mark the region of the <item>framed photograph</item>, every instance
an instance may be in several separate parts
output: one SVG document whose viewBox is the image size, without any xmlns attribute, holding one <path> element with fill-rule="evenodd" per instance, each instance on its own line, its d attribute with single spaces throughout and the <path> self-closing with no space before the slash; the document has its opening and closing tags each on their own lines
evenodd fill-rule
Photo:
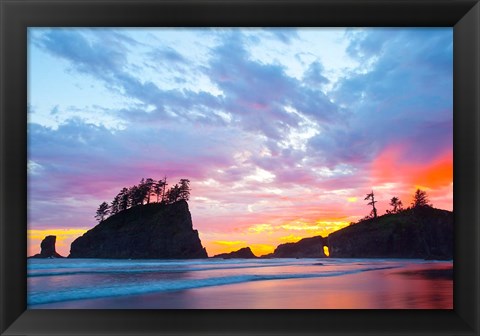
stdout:
<svg viewBox="0 0 480 336">
<path fill-rule="evenodd" d="M 449 334 L 479 335 L 479 185 L 480 7 L 477 1 L 419 1 L 412 4 L 392 1 L 259 1 L 150 1 L 140 2 L 93 1 L 35 2 L 2 1 L 1 54 L 1 311 L 0 330 L 3 335 L 52 334 L 375 334 Z"/>
</svg>

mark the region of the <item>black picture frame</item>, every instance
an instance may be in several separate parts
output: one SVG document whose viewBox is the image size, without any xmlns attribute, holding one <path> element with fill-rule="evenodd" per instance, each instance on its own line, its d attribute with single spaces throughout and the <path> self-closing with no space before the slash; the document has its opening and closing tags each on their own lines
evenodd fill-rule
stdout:
<svg viewBox="0 0 480 336">
<path fill-rule="evenodd" d="M 369 335 L 375 334 L 418 335 L 479 335 L 479 250 L 480 166 L 479 162 L 480 124 L 480 4 L 473 0 L 280 0 L 178 0 L 174 1 L 132 0 L 35 0 L 0 0 L 1 29 L 0 134 L 1 165 L 0 174 L 0 273 L 0 334 L 5 335 L 141 335 L 145 334 L 166 335 L 284 335 L 342 334 Z M 26 300 L 27 150 L 27 56 L 26 52 L 27 28 L 34 26 L 144 27 L 149 26 L 261 26 L 328 27 L 361 26 L 403 27 L 444 26 L 454 27 L 454 183 L 455 252 L 454 263 L 454 310 L 26 310 Z"/>
</svg>

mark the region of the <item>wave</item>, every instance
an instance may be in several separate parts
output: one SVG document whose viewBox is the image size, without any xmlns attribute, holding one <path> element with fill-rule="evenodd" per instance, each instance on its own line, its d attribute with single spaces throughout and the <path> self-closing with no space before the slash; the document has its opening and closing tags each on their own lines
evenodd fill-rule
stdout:
<svg viewBox="0 0 480 336">
<path fill-rule="evenodd" d="M 195 261 L 173 260 L 164 260 L 160 261 L 154 260 L 122 260 L 100 259 L 46 259 L 42 260 L 28 260 L 27 270 L 39 270 L 57 268 L 55 269 L 64 268 L 93 268 L 128 267 L 149 267 L 168 266 L 191 265 L 197 265 L 204 264 L 209 261 Z"/>
<path fill-rule="evenodd" d="M 92 299 L 124 296 L 174 291 L 216 286 L 244 283 L 256 281 L 291 279 L 315 278 L 339 276 L 377 270 L 382 270 L 396 268 L 399 266 L 386 266 L 344 271 L 337 271 L 318 273 L 271 274 L 261 275 L 241 275 L 200 279 L 183 279 L 155 281 L 106 286 L 101 287 L 71 288 L 56 291 L 29 293 L 27 301 L 29 305 L 45 304 L 49 303 L 70 301 L 73 300 Z"/>
<path fill-rule="evenodd" d="M 306 266 L 304 263 L 273 263 L 271 264 L 247 265 L 232 265 L 226 264 L 229 266 L 215 265 L 215 267 L 198 267 L 178 268 L 145 268 L 121 269 L 111 268 L 83 270 L 67 271 L 58 271 L 54 270 L 44 271 L 44 269 L 38 270 L 31 270 L 26 277 L 63 276 L 97 274 L 138 274 L 161 273 L 183 273 L 188 272 L 211 271 L 215 271 L 239 269 L 250 269 L 270 267 L 300 266 Z"/>
<path fill-rule="evenodd" d="M 274 259 L 223 259 L 212 258 L 208 259 L 188 260 L 140 260 L 123 260 L 101 259 L 28 259 L 27 270 L 41 270 L 50 269 L 77 268 L 81 269 L 86 268 L 103 268 L 146 267 L 157 267 L 170 266 L 174 267 L 181 266 L 212 265 L 233 264 L 231 265 L 248 263 L 249 264 L 262 264 L 269 265 L 282 264 L 288 261 L 295 262 L 298 264 L 306 264 L 313 259 L 303 259 L 304 262 L 294 258 Z"/>
</svg>

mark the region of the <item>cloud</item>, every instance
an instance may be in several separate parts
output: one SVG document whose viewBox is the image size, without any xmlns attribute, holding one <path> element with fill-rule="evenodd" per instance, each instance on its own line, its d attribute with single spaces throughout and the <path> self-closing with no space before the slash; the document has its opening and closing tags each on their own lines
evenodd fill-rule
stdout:
<svg viewBox="0 0 480 336">
<path fill-rule="evenodd" d="M 381 152 L 372 163 L 372 175 L 375 183 L 385 183 L 393 181 L 397 183 L 404 183 L 408 185 L 424 188 L 435 189 L 448 186 L 452 183 L 453 177 L 453 157 L 451 149 L 445 149 L 443 153 L 439 153 L 433 160 L 427 162 L 415 161 L 403 158 L 408 155 L 408 147 L 404 146 L 393 146 Z"/>
<path fill-rule="evenodd" d="M 299 38 L 298 32 L 297 31 L 290 28 L 289 29 L 279 28 L 272 28 L 267 30 L 270 33 L 276 38 L 280 41 L 288 45 L 292 43 L 292 41 Z"/>
<path fill-rule="evenodd" d="M 304 75 L 304 80 L 305 84 L 306 84 L 313 87 L 321 87 L 325 84 L 328 84 L 330 81 L 325 76 L 325 71 L 321 63 L 317 61 L 313 61 L 309 66 L 307 70 Z"/>
<path fill-rule="evenodd" d="M 452 62 L 452 29 L 395 29 L 373 29 L 352 32 L 346 35 L 351 40 L 347 51 L 362 62 L 360 68 L 346 74 L 336 84 L 331 93 L 335 103 L 342 107 L 342 123 L 332 124 L 320 134 L 310 140 L 311 152 L 323 157 L 327 166 L 335 165 L 339 162 L 362 163 L 373 159 L 382 149 L 397 143 L 410 144 L 411 150 L 408 160 L 414 158 L 429 161 L 447 146 L 452 146 L 453 113 L 452 108 L 453 97 Z"/>
<path fill-rule="evenodd" d="M 160 61 L 160 62 L 164 61 L 167 63 L 174 63 L 183 64 L 187 63 L 187 59 L 181 54 L 173 48 L 171 47 L 162 47 L 156 49 L 148 53 L 149 57 L 150 56 L 152 61 L 156 62 Z"/>
<path fill-rule="evenodd" d="M 82 74 L 88 75 L 102 82 L 108 88 L 115 91 L 119 94 L 129 96 L 132 100 L 142 104 L 143 109 L 127 109 L 131 113 L 122 113 L 118 115 L 128 121 L 142 119 L 149 122 L 170 119 L 175 116 L 195 122 L 204 121 L 208 123 L 213 122 L 222 122 L 222 118 L 215 113 L 215 109 L 219 107 L 216 97 L 206 92 L 197 93 L 189 90 L 164 90 L 152 81 L 142 80 L 129 70 L 132 66 L 127 56 L 131 51 L 131 46 L 139 43 L 122 34 L 114 32 L 110 34 L 98 34 L 93 30 L 59 29 L 53 29 L 45 32 L 33 41 L 37 46 L 55 56 L 68 61 L 72 68 Z M 164 49 L 162 54 L 167 65 L 173 62 L 178 63 L 177 53 L 173 49 L 169 50 Z M 147 112 L 149 106 L 154 106 L 153 110 Z M 204 113 L 204 108 L 208 109 L 208 113 Z"/>
<path fill-rule="evenodd" d="M 223 37 L 220 44 L 211 51 L 212 58 L 206 70 L 210 79 L 222 92 L 223 109 L 231 114 L 233 122 L 239 123 L 244 130 L 264 135 L 271 140 L 284 140 L 290 129 L 298 130 L 307 115 L 320 122 L 327 122 L 332 120 L 336 112 L 336 108 L 322 92 L 314 87 L 309 87 L 302 81 L 287 75 L 285 67 L 279 64 L 263 63 L 252 59 L 247 51 L 248 40 L 240 31 L 234 30 L 228 35 Z M 311 80 L 320 80 L 320 67 L 319 63 L 309 76 Z"/>
<path fill-rule="evenodd" d="M 92 39 L 88 39 L 85 35 L 85 31 L 74 29 L 50 29 L 33 42 L 38 46 L 46 50 L 59 57 L 69 60 L 76 71 L 89 74 L 107 79 L 113 74 L 122 69 L 126 61 L 126 53 L 128 49 L 124 42 L 125 40 L 119 38 L 120 34 L 96 34 Z"/>
</svg>

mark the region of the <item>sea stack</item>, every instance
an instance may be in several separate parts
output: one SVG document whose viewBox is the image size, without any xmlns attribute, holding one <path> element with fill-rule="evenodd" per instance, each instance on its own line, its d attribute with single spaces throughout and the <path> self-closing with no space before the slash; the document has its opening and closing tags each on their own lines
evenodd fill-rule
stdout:
<svg viewBox="0 0 480 336">
<path fill-rule="evenodd" d="M 55 246 L 56 242 L 56 236 L 54 235 L 49 235 L 44 238 L 40 244 L 41 250 L 40 254 L 36 254 L 36 255 L 29 257 L 32 258 L 63 258 L 63 256 L 62 256 L 56 252 Z"/>
<path fill-rule="evenodd" d="M 326 238 L 319 236 L 313 236 L 315 237 L 304 238 L 294 243 L 289 243 L 281 244 L 275 249 L 273 253 L 267 255 L 261 256 L 264 258 L 322 258 L 326 257 L 324 252 L 324 248 L 327 244 Z"/>
<path fill-rule="evenodd" d="M 251 247 L 240 248 L 239 250 L 228 253 L 224 253 L 216 255 L 212 258 L 234 259 L 235 258 L 243 259 L 246 259 L 257 258 L 253 253 L 250 248 Z"/>
<path fill-rule="evenodd" d="M 116 214 L 106 219 L 80 237 L 72 242 L 69 258 L 103 258 L 126 259 L 179 259 L 208 258 L 207 253 L 199 238 L 198 231 L 193 229 L 191 215 L 186 201 L 181 200 L 171 204 L 152 203 L 133 207 Z"/>
</svg>

